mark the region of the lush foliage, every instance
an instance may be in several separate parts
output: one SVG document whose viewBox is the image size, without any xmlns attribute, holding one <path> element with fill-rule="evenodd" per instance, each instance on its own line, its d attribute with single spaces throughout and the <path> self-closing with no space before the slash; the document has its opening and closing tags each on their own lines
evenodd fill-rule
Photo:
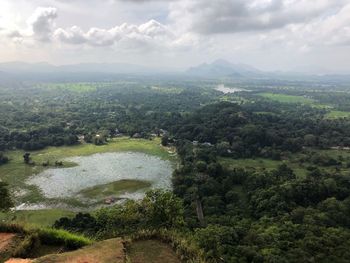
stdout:
<svg viewBox="0 0 350 263">
<path fill-rule="evenodd" d="M 5 183 L 0 181 L 0 211 L 8 210 L 13 204 L 12 200 L 11 200 L 9 192 L 7 186 L 9 186 Z"/>
<path fill-rule="evenodd" d="M 72 219 L 66 218 L 62 218 L 55 222 L 54 227 L 68 230 L 76 232 L 82 232 L 88 235 L 93 235 L 102 237 L 123 235 L 133 233 L 142 229 L 175 228 L 180 228 L 184 226 L 184 214 L 182 200 L 174 196 L 171 192 L 159 190 L 153 190 L 146 193 L 146 196 L 140 201 L 129 200 L 120 205 L 116 205 L 111 208 L 103 208 L 95 212 L 93 217 L 92 215 L 79 213 Z"/>
<path fill-rule="evenodd" d="M 150 191 L 142 201 L 130 201 L 91 213 L 79 214 L 72 218 L 62 218 L 56 221 L 55 227 L 99 238 L 126 235 L 134 238 L 155 237 L 172 244 L 187 259 L 204 258 L 208 261 L 219 262 L 349 262 L 350 219 L 350 158 L 348 150 L 350 145 L 350 97 L 346 84 L 319 83 L 273 80 L 239 81 L 227 84 L 248 89 L 239 93 L 223 94 L 212 89 L 218 83 L 209 81 L 203 82 L 141 79 L 137 80 L 127 78 L 118 82 L 80 84 L 58 83 L 24 84 L 13 89 L 1 88 L 0 119 L 0 151 L 19 149 L 30 151 L 50 146 L 72 145 L 86 142 L 99 145 L 100 149 L 115 149 L 109 143 L 112 137 L 125 135 L 137 138 L 163 137 L 157 144 L 176 147 L 180 162 L 173 176 L 173 193 L 161 191 Z M 78 247 L 86 241 L 78 239 L 70 240 L 65 232 L 45 231 L 38 234 L 41 239 L 48 243 L 63 242 L 70 247 Z M 267 159 L 275 163 L 274 169 L 246 169 L 244 162 L 248 158 Z M 3 209 L 10 206 L 7 187 L 0 183 L 1 205 Z M 242 161 L 240 168 L 231 168 L 221 162 L 222 158 L 233 161 Z M 6 167 L 9 160 L 0 153 L 0 164 Z M 35 236 L 27 239 L 26 248 L 35 240 Z M 291 168 L 300 167 L 304 173 L 297 173 Z M 60 148 L 69 153 L 67 149 L 80 148 L 80 146 Z M 33 163 L 28 158 L 26 167 Z M 11 153 L 5 152 L 6 156 L 12 157 Z M 33 159 L 39 157 L 31 152 Z M 330 87 L 338 91 L 329 91 Z"/>
</svg>

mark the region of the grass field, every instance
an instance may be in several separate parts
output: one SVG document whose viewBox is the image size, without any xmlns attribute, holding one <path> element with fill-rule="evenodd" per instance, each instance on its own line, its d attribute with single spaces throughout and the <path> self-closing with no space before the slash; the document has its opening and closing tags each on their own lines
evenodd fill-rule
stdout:
<svg viewBox="0 0 350 263">
<path fill-rule="evenodd" d="M 183 90 L 182 88 L 176 87 L 164 87 L 152 86 L 151 89 L 152 91 L 156 91 L 160 93 L 173 94 L 180 94 Z"/>
<path fill-rule="evenodd" d="M 310 98 L 309 98 L 302 96 L 297 96 L 284 94 L 270 93 L 258 93 L 258 95 L 262 96 L 262 97 L 276 101 L 283 103 L 291 103 L 310 104 L 315 104 L 316 101 Z"/>
<path fill-rule="evenodd" d="M 301 163 L 297 160 L 302 157 L 303 157 L 304 153 L 299 153 L 297 154 L 292 154 L 288 159 L 280 161 L 263 158 L 240 159 L 224 158 L 220 158 L 220 163 L 226 167 L 235 168 L 243 168 L 249 170 L 257 169 L 258 170 L 265 170 L 270 171 L 276 169 L 280 165 L 284 163 L 288 165 L 294 172 L 298 177 L 305 177 L 308 172 L 307 167 L 315 165 L 311 163 Z M 331 166 L 327 167 L 319 167 L 328 172 L 334 172 L 347 173 L 349 170 L 347 166 L 346 162 L 350 160 L 350 150 L 341 150 L 335 149 L 323 150 L 309 149 L 316 153 L 324 154 L 330 156 L 334 158 L 342 157 L 343 161 L 340 167 Z"/>
<path fill-rule="evenodd" d="M 220 163 L 225 166 L 227 167 L 234 168 L 243 168 L 249 170 L 257 169 L 260 170 L 265 170 L 270 171 L 276 169 L 277 167 L 283 163 L 286 163 L 289 167 L 293 169 L 296 175 L 300 177 L 304 177 L 305 176 L 307 172 L 306 168 L 302 167 L 295 163 L 293 163 L 289 161 L 279 161 L 268 159 L 263 158 L 249 159 L 240 159 L 224 158 L 220 158 Z"/>
<path fill-rule="evenodd" d="M 92 92 L 97 90 L 97 88 L 101 87 L 105 84 L 101 83 L 94 83 L 82 82 L 80 83 L 52 83 L 38 84 L 37 87 L 47 89 L 53 89 L 65 91 L 69 91 L 79 93 Z"/>
<path fill-rule="evenodd" d="M 100 200 L 110 196 L 118 195 L 125 192 L 129 192 L 130 193 L 147 188 L 151 186 L 151 183 L 146 181 L 132 180 L 122 180 L 110 183 L 96 186 L 82 190 L 80 193 L 81 194 L 85 197 Z"/>
<path fill-rule="evenodd" d="M 331 111 L 325 115 L 326 118 L 331 119 L 346 118 L 350 118 L 350 112 L 341 111 L 337 111 L 333 110 L 335 111 Z"/>
<path fill-rule="evenodd" d="M 4 213 L 0 213 L 0 222 L 7 222 L 16 223 L 30 227 L 51 227 L 56 220 L 62 217 L 73 217 L 75 213 L 74 212 L 56 209 L 50 209 L 46 210 L 25 210 L 15 211 Z"/>
</svg>

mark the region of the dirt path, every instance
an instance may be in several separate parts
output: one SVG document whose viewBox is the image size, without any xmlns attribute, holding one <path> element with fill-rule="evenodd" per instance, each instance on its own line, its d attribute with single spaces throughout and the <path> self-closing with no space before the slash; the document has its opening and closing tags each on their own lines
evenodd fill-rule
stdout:
<svg viewBox="0 0 350 263">
<path fill-rule="evenodd" d="M 0 253 L 6 249 L 16 235 L 12 233 L 0 233 Z"/>
<path fill-rule="evenodd" d="M 32 261 L 28 259 L 10 259 L 5 262 L 6 263 L 31 263 Z"/>
</svg>

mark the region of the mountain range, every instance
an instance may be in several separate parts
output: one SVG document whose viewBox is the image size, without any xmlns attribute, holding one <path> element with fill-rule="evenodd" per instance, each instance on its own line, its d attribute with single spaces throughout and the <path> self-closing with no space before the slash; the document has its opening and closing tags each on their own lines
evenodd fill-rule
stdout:
<svg viewBox="0 0 350 263">
<path fill-rule="evenodd" d="M 187 74 L 196 76 L 205 77 L 209 77 L 213 78 L 218 77 L 255 77 L 262 76 L 263 72 L 251 66 L 244 64 L 233 64 L 223 59 L 219 59 L 210 64 L 206 63 L 193 67 L 189 68 L 186 72 Z"/>
<path fill-rule="evenodd" d="M 40 80 L 53 80 L 57 79 L 76 80 L 83 79 L 87 81 L 90 80 L 114 79 L 119 75 L 135 75 L 164 77 L 198 78 L 213 79 L 222 78 L 235 79 L 239 78 L 250 79 L 274 79 L 278 78 L 287 79 L 337 79 L 350 81 L 350 75 L 324 75 L 320 76 L 315 74 L 309 74 L 294 72 L 268 72 L 259 70 L 252 66 L 244 64 L 234 64 L 222 59 L 209 63 L 204 63 L 181 71 L 167 68 L 156 68 L 132 64 L 122 63 L 84 63 L 56 66 L 45 62 L 39 63 L 12 62 L 0 63 L 0 80 L 8 80 L 12 79 L 23 80 L 31 79 Z"/>
</svg>

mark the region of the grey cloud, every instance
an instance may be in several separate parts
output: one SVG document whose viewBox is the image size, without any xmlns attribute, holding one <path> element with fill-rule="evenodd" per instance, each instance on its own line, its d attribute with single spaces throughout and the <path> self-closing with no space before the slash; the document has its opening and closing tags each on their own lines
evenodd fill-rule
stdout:
<svg viewBox="0 0 350 263">
<path fill-rule="evenodd" d="M 28 24 L 29 24 L 33 32 L 35 38 L 41 41 L 49 41 L 51 36 L 52 30 L 54 23 L 54 21 L 57 17 L 57 9 L 52 7 L 38 7 L 32 15 L 28 20 Z"/>
<path fill-rule="evenodd" d="M 258 31 L 274 29 L 283 27 L 289 24 L 305 22 L 322 15 L 330 11 L 334 8 L 340 7 L 344 4 L 343 0 L 336 1 L 330 0 L 316 0 L 312 1 L 300 0 L 217 0 L 182 0 L 181 2 L 173 4 L 170 16 L 176 23 L 180 24 L 189 25 L 187 30 L 192 30 L 198 33 L 203 34 L 230 33 L 252 31 Z"/>
</svg>

